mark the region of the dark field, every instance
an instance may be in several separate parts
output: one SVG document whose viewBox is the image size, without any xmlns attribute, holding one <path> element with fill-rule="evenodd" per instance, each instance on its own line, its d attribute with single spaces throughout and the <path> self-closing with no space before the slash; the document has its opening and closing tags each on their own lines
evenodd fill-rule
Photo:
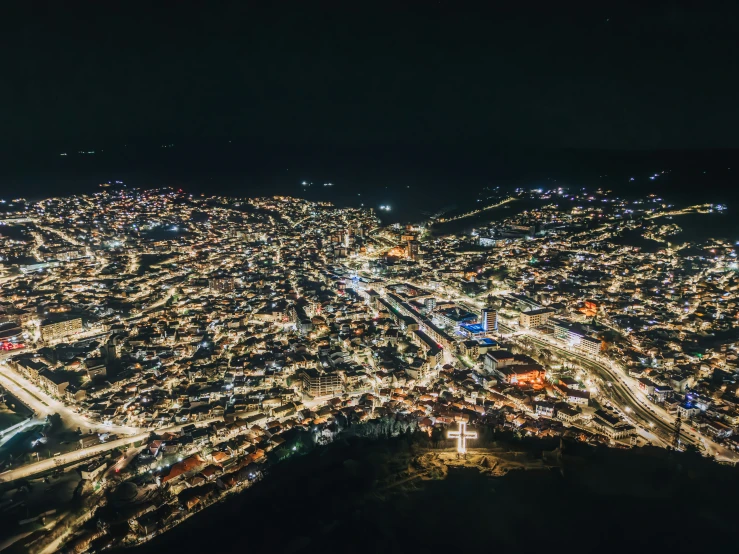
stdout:
<svg viewBox="0 0 739 554">
<path fill-rule="evenodd" d="M 274 552 L 486 552 L 490 551 L 621 552 L 625 550 L 673 552 L 706 551 L 733 544 L 731 500 L 739 489 L 739 473 L 733 468 L 723 467 L 691 455 L 652 450 L 620 451 L 573 446 L 566 451 L 564 474 L 560 470 L 516 471 L 499 478 L 484 477 L 474 468 L 452 469 L 445 480 L 417 481 L 388 489 L 380 485 L 392 473 L 406 468 L 411 454 L 404 440 L 343 442 L 281 464 L 251 490 L 198 514 L 177 528 L 137 549 L 137 553 L 218 551 L 223 552 L 265 551 Z"/>
</svg>

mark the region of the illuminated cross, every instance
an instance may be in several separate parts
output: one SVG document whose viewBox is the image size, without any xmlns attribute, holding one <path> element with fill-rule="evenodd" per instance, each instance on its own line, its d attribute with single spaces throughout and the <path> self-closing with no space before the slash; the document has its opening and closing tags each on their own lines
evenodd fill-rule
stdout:
<svg viewBox="0 0 739 554">
<path fill-rule="evenodd" d="M 468 439 L 476 439 L 478 436 L 476 432 L 467 432 L 467 423 L 463 421 L 458 421 L 459 426 L 458 431 L 449 431 L 447 435 L 448 438 L 457 438 L 457 450 L 458 454 L 466 454 L 467 450 L 466 445 Z"/>
</svg>

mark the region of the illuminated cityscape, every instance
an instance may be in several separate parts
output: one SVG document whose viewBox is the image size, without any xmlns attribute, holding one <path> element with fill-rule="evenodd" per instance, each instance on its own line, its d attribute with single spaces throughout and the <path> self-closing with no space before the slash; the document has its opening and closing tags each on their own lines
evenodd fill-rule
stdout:
<svg viewBox="0 0 739 554">
<path fill-rule="evenodd" d="M 0 554 L 200 553 L 377 554 L 559 551 L 576 554 L 733 552 L 739 473 L 739 107 L 739 3 L 663 2 L 613 3 L 313 2 L 223 0 L 205 3 L 15 2 L 5 8 L 0 149 Z"/>
<path fill-rule="evenodd" d="M 371 208 L 347 208 L 290 197 L 244 199 L 190 194 L 170 189 L 132 190 L 121 186 L 96 193 L 31 202 L 16 198 L 1 226 L 10 239 L 2 277 L 2 354 L 0 384 L 26 418 L 3 432 L 3 443 L 32 428 L 46 430 L 3 462 L 2 483 L 60 474 L 75 467 L 96 494 L 132 483 L 151 500 L 133 504 L 130 531 L 119 541 L 146 541 L 150 509 L 172 525 L 215 500 L 210 490 L 239 491 L 267 472 L 269 465 L 303 450 L 307 436 L 312 444 L 329 444 L 347 428 L 393 418 L 405 429 L 429 435 L 446 427 L 464 458 L 479 426 L 512 431 L 521 437 L 552 437 L 622 448 L 646 446 L 695 451 L 729 464 L 737 462 L 739 399 L 735 385 L 738 269 L 736 245 L 713 239 L 700 243 L 681 240 L 680 218 L 720 215 L 724 205 L 674 206 L 658 196 L 627 200 L 602 190 L 570 192 L 564 188 L 517 190 L 495 205 L 499 219 L 468 231 L 446 234 L 444 225 L 461 218 L 432 218 L 417 225 L 383 224 Z M 183 511 L 166 514 L 161 489 L 178 498 Z M 507 215 L 505 206 L 536 205 Z"/>
</svg>

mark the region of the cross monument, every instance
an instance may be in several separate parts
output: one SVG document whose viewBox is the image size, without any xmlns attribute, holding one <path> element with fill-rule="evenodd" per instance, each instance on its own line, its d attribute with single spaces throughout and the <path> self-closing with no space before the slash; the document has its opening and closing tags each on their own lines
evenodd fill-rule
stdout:
<svg viewBox="0 0 739 554">
<path fill-rule="evenodd" d="M 467 432 L 467 423 L 459 420 L 458 425 L 459 426 L 457 431 L 449 431 L 447 435 L 448 438 L 457 438 L 457 453 L 464 455 L 467 451 L 467 439 L 476 439 L 478 436 L 476 432 Z"/>
</svg>

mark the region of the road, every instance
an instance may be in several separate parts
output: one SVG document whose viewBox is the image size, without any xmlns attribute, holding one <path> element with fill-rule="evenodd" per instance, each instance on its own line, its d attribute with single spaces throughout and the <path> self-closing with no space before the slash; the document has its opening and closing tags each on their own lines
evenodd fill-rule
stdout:
<svg viewBox="0 0 739 554">
<path fill-rule="evenodd" d="M 217 421 L 222 421 L 223 417 L 215 417 L 196 422 L 190 422 L 165 428 L 154 429 L 131 436 L 84 448 L 17 468 L 0 474 L 0 483 L 30 477 L 56 469 L 56 468 L 84 460 L 117 448 L 125 448 L 134 443 L 148 438 L 151 431 L 155 431 L 158 434 L 169 432 L 179 432 L 184 427 L 193 423 L 199 426 Z"/>
<path fill-rule="evenodd" d="M 106 432 L 125 434 L 140 433 L 141 429 L 136 427 L 113 425 L 105 425 L 92 422 L 62 402 L 53 398 L 14 370 L 4 361 L 0 361 L 0 386 L 8 390 L 24 404 L 35 412 L 38 417 L 45 417 L 55 413 L 61 417 L 64 424 L 68 429 L 77 429 L 104 428 Z"/>
<path fill-rule="evenodd" d="M 548 337 L 541 336 L 533 330 L 521 330 L 516 331 L 525 335 L 536 345 L 557 351 L 561 356 L 575 361 L 603 381 L 605 385 L 604 392 L 632 423 L 641 426 L 648 432 L 655 432 L 663 444 L 670 445 L 674 430 L 675 419 L 661 407 L 648 400 L 646 396 L 638 387 L 635 380 L 627 376 L 624 370 L 612 360 L 603 356 L 598 356 L 594 359 L 564 347 Z M 735 463 L 739 460 L 737 453 L 714 442 L 690 427 L 690 423 L 686 421 L 682 426 L 680 435 L 682 444 L 703 445 L 708 454 L 720 460 Z M 503 324 L 502 327 L 514 331 L 513 327 Z"/>
<path fill-rule="evenodd" d="M 483 212 L 484 211 L 490 210 L 515 200 L 517 198 L 509 197 L 500 202 L 477 209 L 471 211 L 460 215 L 448 218 L 440 218 L 435 221 L 441 223 L 445 223 L 455 221 L 469 217 L 471 217 Z"/>
<path fill-rule="evenodd" d="M 594 361 L 581 355 L 559 347 L 548 341 L 537 338 L 529 334 L 525 335 L 536 345 L 555 350 L 564 357 L 575 360 L 581 366 L 604 382 L 603 393 L 622 411 L 624 416 L 645 429 L 657 431 L 661 442 L 667 446 L 674 431 L 673 426 L 659 417 L 639 401 L 628 387 L 603 364 Z M 694 442 L 685 435 L 683 439 L 690 443 Z"/>
</svg>

